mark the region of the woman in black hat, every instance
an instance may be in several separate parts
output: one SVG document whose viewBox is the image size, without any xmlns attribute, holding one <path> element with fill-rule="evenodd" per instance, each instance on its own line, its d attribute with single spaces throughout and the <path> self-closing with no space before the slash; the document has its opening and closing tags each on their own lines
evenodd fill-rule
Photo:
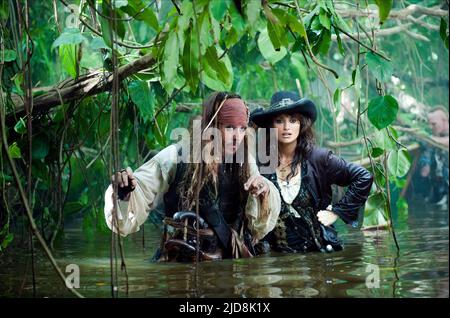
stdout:
<svg viewBox="0 0 450 318">
<path fill-rule="evenodd" d="M 360 208 L 366 203 L 374 177 L 363 167 L 346 161 L 338 156 L 333 155 L 331 151 L 316 147 L 312 126 L 316 119 L 317 113 L 314 103 L 308 99 L 299 97 L 296 93 L 282 91 L 274 94 L 271 100 L 271 104 L 266 110 L 254 112 L 251 116 L 253 123 L 262 128 L 275 128 L 277 132 L 277 141 L 267 140 L 268 152 L 278 146 L 278 165 L 275 172 L 264 176 L 274 183 L 281 195 L 282 203 L 280 214 L 275 229 L 267 235 L 264 241 L 268 242 L 274 250 L 288 252 L 325 251 L 342 250 L 342 245 L 333 226 L 338 217 L 354 227 L 358 227 L 358 216 Z M 331 204 L 333 184 L 348 188 L 343 197 L 339 202 Z"/>
</svg>

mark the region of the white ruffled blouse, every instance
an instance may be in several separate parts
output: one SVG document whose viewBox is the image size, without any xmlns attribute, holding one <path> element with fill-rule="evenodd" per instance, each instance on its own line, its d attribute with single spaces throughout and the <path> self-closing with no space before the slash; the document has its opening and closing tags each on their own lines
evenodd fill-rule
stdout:
<svg viewBox="0 0 450 318">
<path fill-rule="evenodd" d="M 281 196 L 283 200 L 286 204 L 290 210 L 290 211 L 294 216 L 299 218 L 300 216 L 296 210 L 291 205 L 293 201 L 297 196 L 300 190 L 301 184 L 301 170 L 299 169 L 298 173 L 294 176 L 287 182 L 283 180 L 277 176 L 277 180 L 281 191 Z"/>
</svg>

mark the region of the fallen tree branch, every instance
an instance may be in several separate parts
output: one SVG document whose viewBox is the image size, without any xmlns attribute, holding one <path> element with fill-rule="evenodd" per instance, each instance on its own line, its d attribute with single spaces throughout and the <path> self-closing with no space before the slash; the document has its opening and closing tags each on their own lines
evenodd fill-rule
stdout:
<svg viewBox="0 0 450 318">
<path fill-rule="evenodd" d="M 448 16 L 448 10 L 443 10 L 438 6 L 434 6 L 429 8 L 413 4 L 403 9 L 397 10 L 391 10 L 389 14 L 389 19 L 394 19 L 403 20 L 414 14 L 423 14 L 428 16 L 443 17 Z M 351 10 L 347 8 L 336 8 L 336 10 L 343 18 L 372 17 L 378 17 L 378 9 Z"/>
<path fill-rule="evenodd" d="M 430 42 L 430 39 L 420 34 L 407 30 L 405 30 L 406 34 L 407 34 L 411 37 L 417 40 L 428 42 Z"/>
<path fill-rule="evenodd" d="M 412 24 L 413 23 L 408 23 L 390 28 L 375 30 L 374 33 L 375 37 L 379 37 L 388 36 L 399 33 L 403 32 L 409 28 Z M 341 40 L 344 41 L 354 41 L 357 36 L 356 34 L 345 34 L 340 36 Z M 337 37 L 334 33 L 331 37 L 332 41 L 337 41 Z M 363 33 L 358 37 L 363 38 L 367 38 L 366 34 Z"/>
<path fill-rule="evenodd" d="M 52 88 L 45 87 L 33 90 L 36 91 L 46 91 L 48 92 L 34 98 L 33 113 L 41 113 L 47 111 L 51 108 L 67 102 L 94 95 L 106 91 L 111 88 L 113 76 L 109 71 L 105 73 L 100 70 L 97 70 L 81 76 L 77 79 L 65 80 Z M 117 72 L 120 81 L 153 65 L 156 61 L 151 54 L 148 54 L 130 63 L 120 67 Z M 20 97 L 13 97 L 14 111 L 7 114 L 8 119 L 11 115 L 24 116 L 24 104 Z"/>
<path fill-rule="evenodd" d="M 360 165 L 364 167 L 369 167 L 370 165 L 370 158 L 368 157 L 366 157 L 359 160 L 353 161 L 353 163 Z M 414 143 L 410 145 L 409 145 L 406 147 L 409 153 L 410 152 L 420 148 L 420 146 L 418 143 Z M 381 160 L 383 157 L 384 156 L 380 156 L 376 158 L 373 158 L 373 161 L 376 161 L 381 162 Z"/>
<path fill-rule="evenodd" d="M 449 152 L 449 148 L 442 144 L 437 142 L 430 137 L 428 135 L 416 128 L 412 128 L 397 126 L 392 126 L 398 131 L 407 132 L 415 137 L 420 140 L 427 143 L 432 146 L 443 150 Z"/>
<path fill-rule="evenodd" d="M 434 147 L 444 150 L 448 152 L 450 150 L 446 146 L 439 143 L 434 140 L 418 128 L 413 128 L 398 126 L 392 126 L 395 130 L 409 134 L 413 136 L 417 139 L 426 143 Z M 326 142 L 327 146 L 333 148 L 340 148 L 352 146 L 364 143 L 364 139 L 362 136 L 361 138 L 349 141 L 341 142 L 336 142 L 330 141 Z M 399 137 L 399 141 L 404 141 L 408 140 L 408 135 L 404 135 Z M 371 137 L 371 135 L 367 137 Z"/>
<path fill-rule="evenodd" d="M 440 28 L 438 25 L 430 24 L 426 22 L 421 20 L 424 16 L 422 16 L 418 18 L 416 18 L 412 16 L 408 16 L 407 19 L 408 20 L 416 24 L 418 24 L 425 28 L 426 28 L 429 30 L 436 31 L 440 29 Z"/>
</svg>

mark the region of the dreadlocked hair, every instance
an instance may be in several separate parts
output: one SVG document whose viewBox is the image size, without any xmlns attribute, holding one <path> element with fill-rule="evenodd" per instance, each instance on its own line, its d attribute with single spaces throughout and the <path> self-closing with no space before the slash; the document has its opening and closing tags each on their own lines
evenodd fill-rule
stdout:
<svg viewBox="0 0 450 318">
<path fill-rule="evenodd" d="M 186 168 L 181 181 L 178 190 L 181 199 L 182 209 L 188 210 L 192 210 L 195 205 L 196 193 L 200 182 L 200 191 L 206 184 L 211 183 L 215 197 L 218 193 L 218 185 L 219 163 L 214 160 L 211 162 L 205 163 L 201 155 L 204 148 L 212 144 L 213 139 L 207 140 L 200 138 L 201 146 L 196 148 L 200 153 L 193 153 L 194 158 L 198 159 L 190 163 L 186 163 Z M 201 132 L 205 130 L 220 106 L 226 99 L 237 98 L 241 99 L 240 95 L 227 92 L 214 92 L 203 102 L 202 106 Z M 240 200 L 244 200 L 245 191 L 243 191 L 243 185 L 249 179 L 248 156 L 248 138 L 246 134 L 243 139 L 244 147 L 244 163 L 240 164 L 235 162 L 231 164 L 226 164 L 229 171 L 234 177 L 238 178 L 241 189 L 240 194 Z M 216 116 L 209 127 L 219 128 L 217 116 Z M 191 144 L 191 148 L 195 148 Z"/>
</svg>

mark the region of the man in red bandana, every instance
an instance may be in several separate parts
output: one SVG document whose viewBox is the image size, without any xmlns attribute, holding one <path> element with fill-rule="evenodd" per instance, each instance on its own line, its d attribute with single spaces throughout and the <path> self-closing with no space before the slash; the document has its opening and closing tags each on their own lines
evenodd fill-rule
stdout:
<svg viewBox="0 0 450 318">
<path fill-rule="evenodd" d="M 222 133 L 223 141 L 223 148 L 225 156 L 227 160 L 227 156 L 234 155 L 242 143 L 247 129 L 249 115 L 248 110 L 243 101 L 238 98 L 231 98 L 226 100 L 222 107 L 218 113 L 218 117 L 219 127 Z"/>
<path fill-rule="evenodd" d="M 254 244 L 274 228 L 280 210 L 281 200 L 275 186 L 260 175 L 256 163 L 252 159 L 247 133 L 247 128 L 249 115 L 247 107 L 239 95 L 225 92 L 216 92 L 204 101 L 200 130 L 201 136 L 195 136 L 195 122 L 194 126 L 194 136 L 183 142 L 172 145 L 160 151 L 157 155 L 133 172 L 129 167 L 115 174 L 113 179 L 117 180 L 117 198 L 111 184 L 105 193 L 105 218 L 110 229 L 124 236 L 138 231 L 149 215 L 160 203 L 164 203 L 165 216 L 162 242 L 154 258 L 159 260 L 192 261 L 198 256 L 202 260 L 229 258 L 250 257 L 255 254 L 253 248 Z M 192 143 L 193 151 L 186 156 L 186 145 Z"/>
</svg>

